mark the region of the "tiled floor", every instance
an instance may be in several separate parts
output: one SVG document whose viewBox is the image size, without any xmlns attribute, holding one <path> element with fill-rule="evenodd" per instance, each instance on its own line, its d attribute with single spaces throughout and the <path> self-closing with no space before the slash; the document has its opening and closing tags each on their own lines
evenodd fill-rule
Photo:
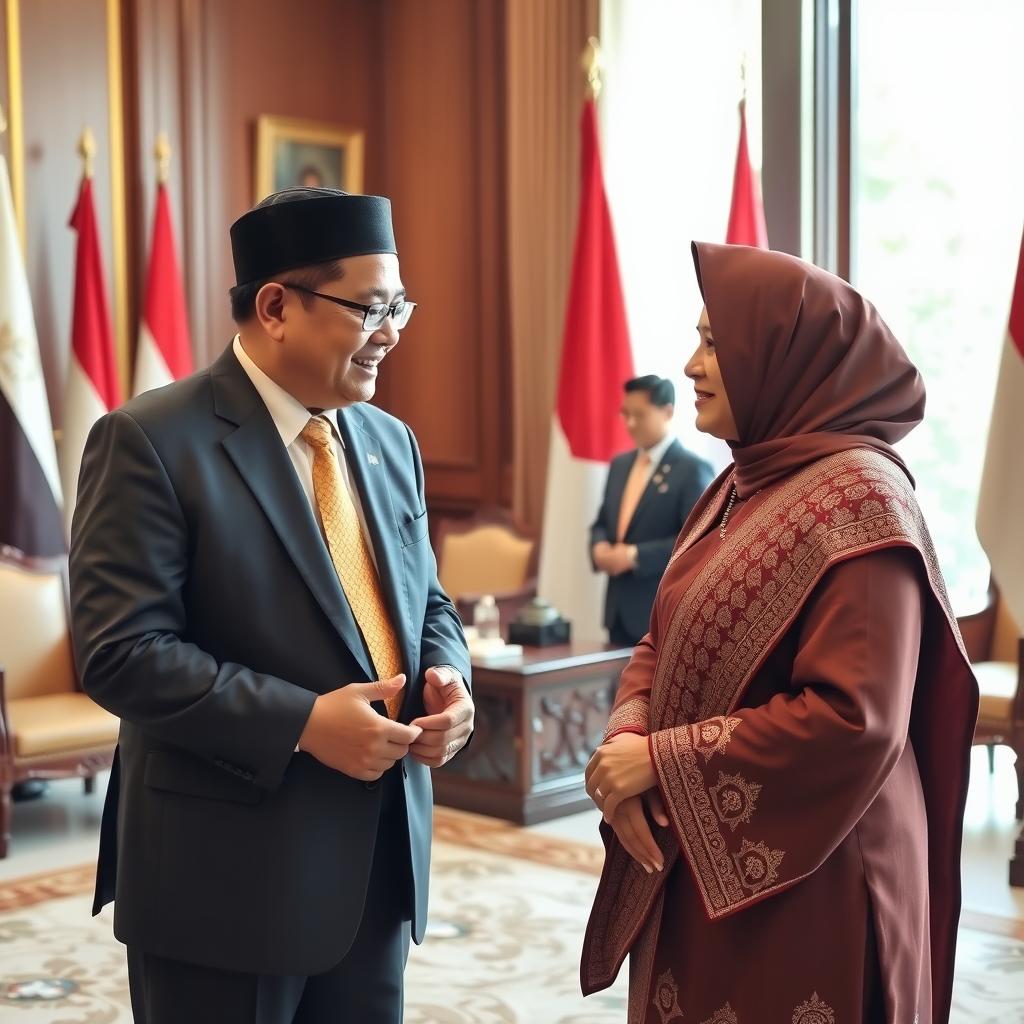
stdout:
<svg viewBox="0 0 1024 1024">
<path fill-rule="evenodd" d="M 28 802 L 14 804 L 10 844 L 7 858 L 0 861 L 0 881 L 86 863 L 95 859 L 101 814 L 107 778 L 105 773 L 97 778 L 95 793 L 84 795 L 82 783 L 76 780 L 64 780 L 52 783 L 45 797 Z"/>
<path fill-rule="evenodd" d="M 972 755 L 972 778 L 965 823 L 963 871 L 965 908 L 976 912 L 1024 921 L 1024 889 L 1011 889 L 1007 879 L 1007 864 L 1012 852 L 1016 829 L 1012 814 L 1017 791 L 1011 751 L 1001 747 L 997 752 L 995 775 L 988 774 L 985 750 L 977 748 Z M 66 781 L 53 784 L 45 799 L 15 805 L 11 847 L 8 858 L 0 862 L 0 881 L 87 862 L 95 856 L 105 778 L 100 778 L 94 795 L 84 795 L 80 782 Z M 597 844 L 598 812 L 590 811 L 535 826 L 533 831 Z"/>
</svg>

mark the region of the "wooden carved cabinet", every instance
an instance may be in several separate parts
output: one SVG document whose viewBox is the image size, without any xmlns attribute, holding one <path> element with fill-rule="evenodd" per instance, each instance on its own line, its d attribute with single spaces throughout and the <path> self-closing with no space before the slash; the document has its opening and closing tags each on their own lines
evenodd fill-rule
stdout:
<svg viewBox="0 0 1024 1024">
<path fill-rule="evenodd" d="M 476 709 L 476 729 L 472 744 L 451 763 L 433 773 L 437 803 L 527 825 L 584 810 L 592 805 L 584 790 L 584 770 L 603 734 L 620 674 L 631 656 L 631 650 L 601 645 L 580 644 L 527 650 L 521 663 L 502 665 L 473 665 L 473 686 Z"/>
</svg>

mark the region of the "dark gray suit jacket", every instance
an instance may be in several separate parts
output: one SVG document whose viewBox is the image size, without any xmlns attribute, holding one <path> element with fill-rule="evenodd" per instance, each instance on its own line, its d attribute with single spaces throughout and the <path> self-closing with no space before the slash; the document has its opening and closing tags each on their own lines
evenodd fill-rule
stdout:
<svg viewBox="0 0 1024 1024">
<path fill-rule="evenodd" d="M 123 722 L 105 807 L 95 910 L 116 896 L 114 932 L 121 941 L 158 955 L 224 969 L 256 973 L 309 974 L 325 971 L 344 958 L 361 918 L 380 812 L 381 786 L 351 779 L 294 750 L 317 695 L 376 675 L 309 504 L 268 410 L 229 347 L 210 369 L 129 402 L 96 423 L 85 449 L 71 543 L 71 594 L 75 651 L 85 690 Z M 469 662 L 459 618 L 439 584 L 428 532 L 422 463 L 413 434 L 403 422 L 363 404 L 338 415 L 351 473 L 360 494 L 409 681 L 400 719 L 423 715 L 422 682 L 426 668 L 450 663 L 469 680 Z M 408 757 L 401 763 L 414 892 L 413 938 L 420 942 L 425 928 L 432 812 L 431 771 Z"/>
<path fill-rule="evenodd" d="M 610 630 L 618 620 L 621 627 L 638 641 L 647 633 L 655 595 L 679 532 L 696 502 L 714 478 L 714 472 L 710 464 L 689 452 L 676 440 L 669 446 L 643 494 L 623 542 L 637 546 L 638 560 L 635 570 L 608 579 L 605 606 L 605 626 Z M 611 462 L 602 503 L 591 529 L 590 547 L 601 541 L 616 543 L 620 507 L 627 480 L 637 456 L 636 450 L 615 457 Z"/>
</svg>

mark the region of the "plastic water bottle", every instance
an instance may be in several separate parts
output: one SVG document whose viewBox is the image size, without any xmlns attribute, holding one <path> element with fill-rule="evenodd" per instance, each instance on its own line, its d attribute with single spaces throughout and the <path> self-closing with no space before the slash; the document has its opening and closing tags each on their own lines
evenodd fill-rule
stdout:
<svg viewBox="0 0 1024 1024">
<path fill-rule="evenodd" d="M 493 596 L 485 593 L 474 606 L 473 623 L 481 640 L 494 640 L 500 638 L 500 619 L 499 610 Z"/>
</svg>

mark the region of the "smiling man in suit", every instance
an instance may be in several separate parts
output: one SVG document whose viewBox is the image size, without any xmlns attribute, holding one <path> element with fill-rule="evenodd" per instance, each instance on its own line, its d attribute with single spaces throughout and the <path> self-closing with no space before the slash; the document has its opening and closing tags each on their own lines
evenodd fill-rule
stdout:
<svg viewBox="0 0 1024 1024">
<path fill-rule="evenodd" d="M 611 460 L 604 496 L 590 534 L 591 556 L 594 568 L 609 575 L 605 606 L 605 623 L 611 643 L 633 647 L 646 633 L 657 588 L 682 525 L 714 475 L 711 465 L 688 452 L 670 432 L 675 396 L 673 382 L 652 374 L 627 381 L 621 413 L 628 431 L 638 447 Z"/>
<path fill-rule="evenodd" d="M 73 632 L 84 688 L 123 722 L 105 807 L 95 910 L 115 898 L 114 933 L 126 944 L 134 1019 L 145 1024 L 332 1024 L 398 1024 L 402 1015 L 402 978 L 410 940 L 422 941 L 426 919 L 432 803 L 430 769 L 450 759 L 467 741 L 474 725 L 467 652 L 457 613 L 438 583 L 427 527 L 422 461 L 410 428 L 370 405 L 378 373 L 413 311 L 401 280 L 388 199 L 299 187 L 272 195 L 230 229 L 237 284 L 230 295 L 239 334 L 209 370 L 133 400 L 95 425 L 83 461 L 71 550 Z"/>
</svg>

